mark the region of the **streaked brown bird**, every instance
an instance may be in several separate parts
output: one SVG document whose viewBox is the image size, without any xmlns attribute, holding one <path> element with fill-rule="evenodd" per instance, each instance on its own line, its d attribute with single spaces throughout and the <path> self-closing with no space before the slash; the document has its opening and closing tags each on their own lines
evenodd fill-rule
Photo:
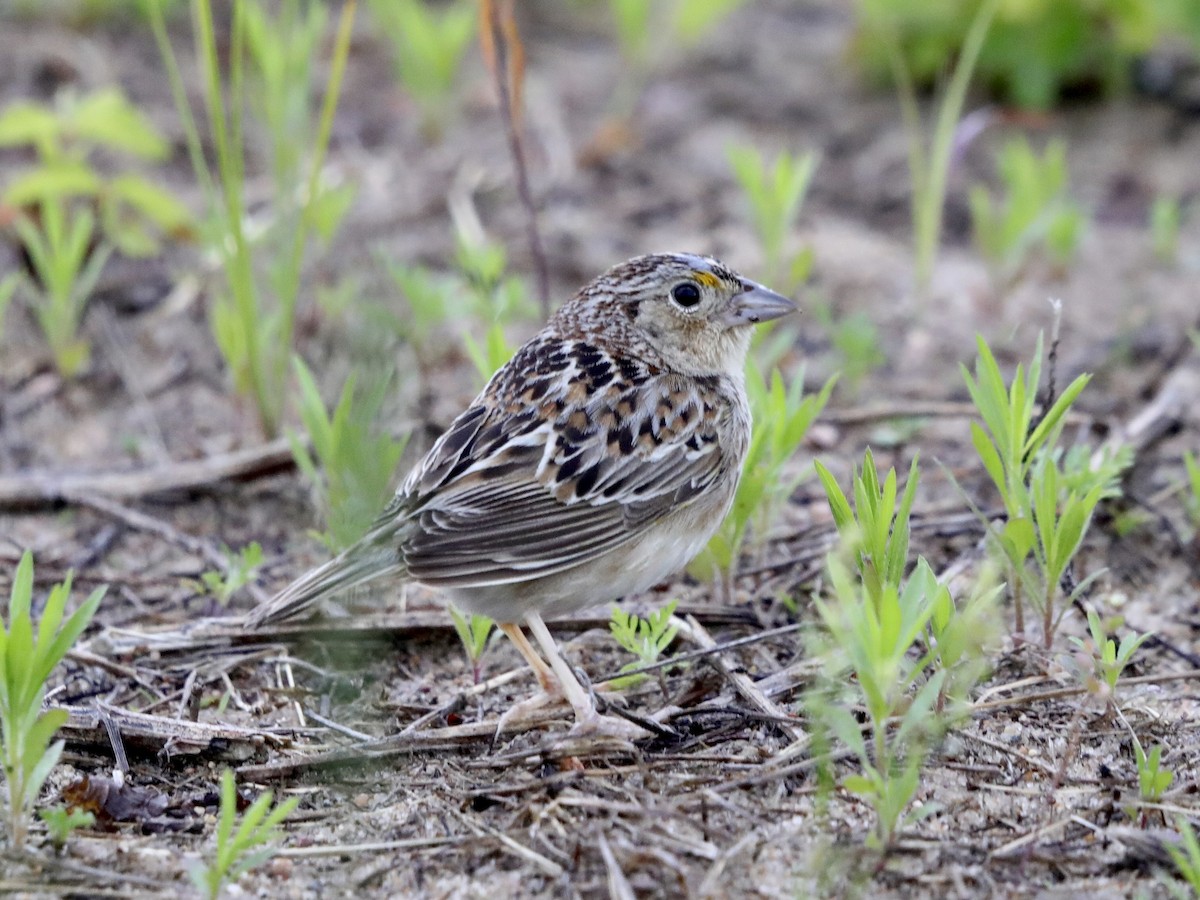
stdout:
<svg viewBox="0 0 1200 900">
<path fill-rule="evenodd" d="M 577 731 L 630 735 L 640 731 L 623 720 L 602 716 L 559 652 L 542 618 L 565 614 L 642 591 L 676 573 L 703 549 L 730 508 L 750 439 L 751 422 L 743 372 L 753 325 L 794 312 L 795 304 L 708 257 L 675 253 L 637 257 L 616 266 L 580 290 L 494 375 L 480 394 L 433 445 L 365 536 L 333 560 L 305 574 L 247 617 L 252 627 L 294 616 L 323 598 L 384 575 L 397 575 L 444 591 L 459 609 L 494 618 L 533 668 L 546 693 L 564 695 L 574 709 Z M 520 629 L 525 623 L 545 655 L 544 661 Z"/>
</svg>

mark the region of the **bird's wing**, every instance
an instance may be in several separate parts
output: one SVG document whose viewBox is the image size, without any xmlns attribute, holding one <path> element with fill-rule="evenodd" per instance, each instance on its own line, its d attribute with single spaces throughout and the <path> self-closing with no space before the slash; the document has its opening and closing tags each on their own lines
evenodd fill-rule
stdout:
<svg viewBox="0 0 1200 900">
<path fill-rule="evenodd" d="M 451 426 L 408 480 L 386 517 L 403 518 L 409 524 L 400 551 L 409 575 L 428 584 L 465 587 L 526 581 L 568 569 L 635 539 L 660 517 L 696 499 L 723 477 L 735 477 L 742 449 L 728 446 L 734 385 L 718 378 L 699 379 L 670 375 L 647 376 L 632 383 L 627 379 L 605 380 L 605 366 L 590 365 L 585 371 L 602 374 L 591 383 L 573 368 L 548 391 L 529 390 L 530 378 L 523 379 L 524 392 L 487 392 Z"/>
</svg>

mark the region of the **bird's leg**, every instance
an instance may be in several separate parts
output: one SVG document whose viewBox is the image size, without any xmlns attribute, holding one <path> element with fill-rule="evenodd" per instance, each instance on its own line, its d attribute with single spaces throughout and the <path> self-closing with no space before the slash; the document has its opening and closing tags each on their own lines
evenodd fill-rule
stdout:
<svg viewBox="0 0 1200 900">
<path fill-rule="evenodd" d="M 513 643 L 521 654 L 533 669 L 541 686 L 546 693 L 552 695 L 560 694 L 558 683 L 553 672 L 542 659 L 521 630 L 520 626 L 514 623 L 498 623 L 498 627 Z"/>
<path fill-rule="evenodd" d="M 647 736 L 647 731 L 623 719 L 601 715 L 597 710 L 590 694 L 580 683 L 560 653 L 554 640 L 540 616 L 534 612 L 526 614 L 526 622 L 535 639 L 540 645 L 558 682 L 559 690 L 572 706 L 577 723 L 572 730 L 577 733 L 606 735 L 630 740 Z"/>
<path fill-rule="evenodd" d="M 543 690 L 539 695 L 517 703 L 502 715 L 497 725 L 497 737 L 511 723 L 539 710 L 557 698 L 565 698 L 572 706 L 577 720 L 573 732 L 589 735 L 605 735 L 629 740 L 647 737 L 647 732 L 632 723 L 616 718 L 601 715 L 596 709 L 590 694 L 580 683 L 562 656 L 540 616 L 533 613 L 526 616 L 526 622 L 549 662 L 543 660 L 516 623 L 499 623 L 499 628 L 506 634 L 533 669 Z"/>
<path fill-rule="evenodd" d="M 554 673 L 526 638 L 519 625 L 515 623 L 498 623 L 498 626 L 512 642 L 534 671 L 543 690 L 537 695 L 514 704 L 498 719 L 493 742 L 508 728 L 511 723 L 518 722 L 543 708 L 548 704 L 562 697 L 563 693 L 558 680 Z"/>
</svg>

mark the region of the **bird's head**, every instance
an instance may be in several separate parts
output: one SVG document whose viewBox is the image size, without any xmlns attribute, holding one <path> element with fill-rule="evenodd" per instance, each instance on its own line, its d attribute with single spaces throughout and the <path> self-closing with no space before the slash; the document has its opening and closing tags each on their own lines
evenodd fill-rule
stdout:
<svg viewBox="0 0 1200 900">
<path fill-rule="evenodd" d="M 752 325 L 772 320 L 796 311 L 793 301 L 735 272 L 713 258 L 683 252 L 636 257 L 614 267 L 584 288 L 569 305 L 577 308 L 567 311 L 572 318 L 594 316 L 613 318 L 605 329 L 626 336 L 630 351 L 656 353 L 669 369 L 689 374 L 704 375 L 741 372 L 749 345 Z"/>
</svg>

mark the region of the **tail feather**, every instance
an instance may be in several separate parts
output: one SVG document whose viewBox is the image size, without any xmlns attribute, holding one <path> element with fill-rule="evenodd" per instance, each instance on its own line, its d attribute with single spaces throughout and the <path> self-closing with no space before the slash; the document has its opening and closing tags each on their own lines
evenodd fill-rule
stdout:
<svg viewBox="0 0 1200 900">
<path fill-rule="evenodd" d="M 300 613 L 322 599 L 389 574 L 404 573 L 405 567 L 394 541 L 388 542 L 390 546 L 371 541 L 369 536 L 335 558 L 303 575 L 270 600 L 250 612 L 245 621 L 250 628 L 281 621 Z"/>
</svg>

